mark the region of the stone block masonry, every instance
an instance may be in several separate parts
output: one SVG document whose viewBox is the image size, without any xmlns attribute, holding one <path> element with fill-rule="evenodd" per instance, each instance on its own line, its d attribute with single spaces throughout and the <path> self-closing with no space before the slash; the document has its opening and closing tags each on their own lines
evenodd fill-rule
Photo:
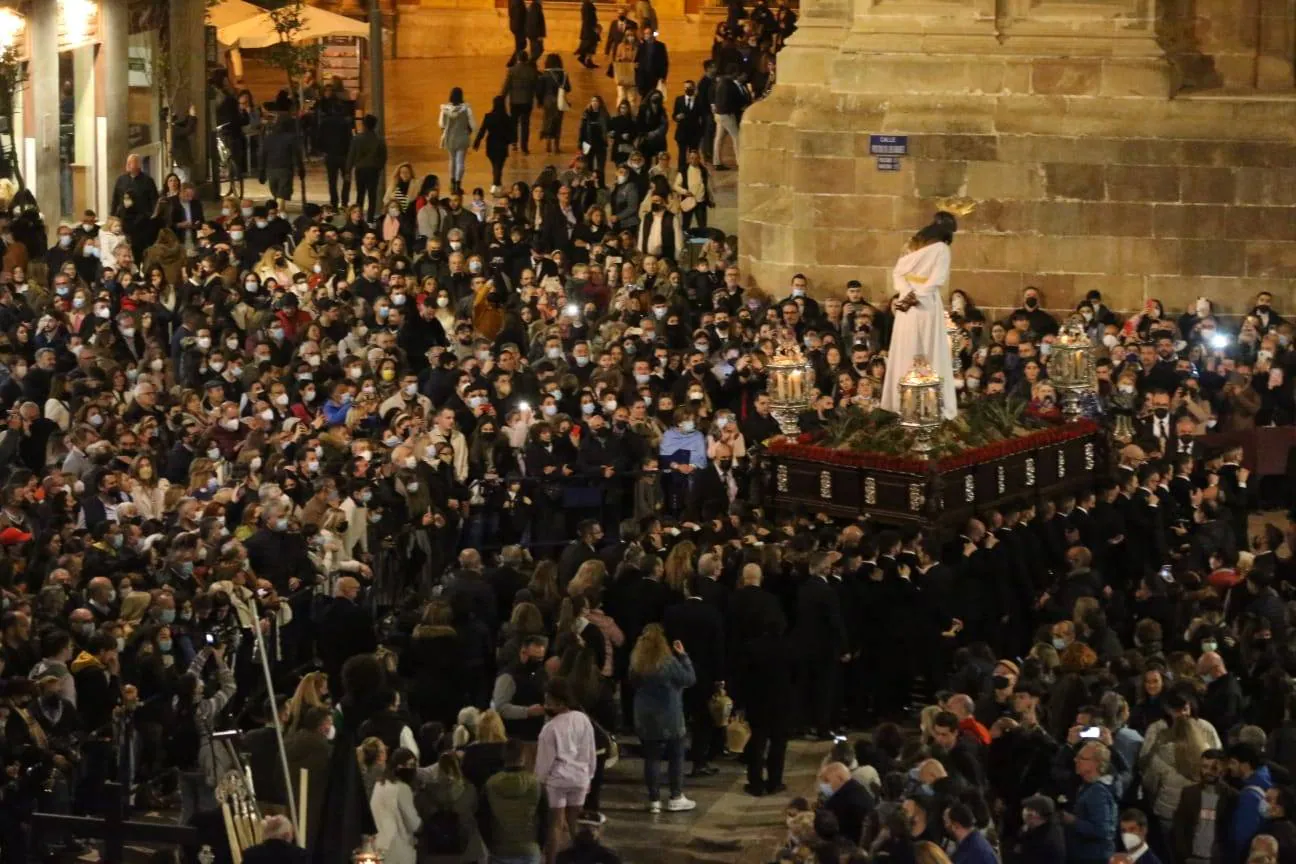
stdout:
<svg viewBox="0 0 1296 864">
<path fill-rule="evenodd" d="M 981 205 L 963 221 L 955 243 L 952 285 L 969 291 L 980 306 L 1013 309 L 1026 285 L 1040 286 L 1049 308 L 1071 307 L 1085 289 L 1098 288 L 1112 307 L 1132 311 L 1154 296 L 1175 312 L 1207 293 L 1228 311 L 1241 311 L 1259 290 L 1276 291 L 1286 306 L 1296 305 L 1296 89 L 1276 87 L 1271 74 L 1253 89 L 1184 90 L 1181 43 L 1170 60 L 1154 37 L 1149 0 L 1104 0 L 1064 3 L 1045 0 L 865 0 L 821 6 L 810 0 L 800 30 L 780 57 L 779 82 L 768 98 L 752 107 L 743 120 L 739 184 L 740 245 L 743 268 L 754 286 L 781 297 L 792 273 L 805 272 L 817 292 L 841 291 L 847 279 L 859 278 L 878 302 L 890 296 L 890 270 L 909 234 L 927 222 L 939 197 L 966 194 Z M 869 134 L 908 135 L 908 150 L 897 171 L 880 171 L 868 151 Z M 1230 44 L 1231 63 L 1249 49 Z M 1293 26 L 1268 10 L 1273 26 Z"/>
</svg>

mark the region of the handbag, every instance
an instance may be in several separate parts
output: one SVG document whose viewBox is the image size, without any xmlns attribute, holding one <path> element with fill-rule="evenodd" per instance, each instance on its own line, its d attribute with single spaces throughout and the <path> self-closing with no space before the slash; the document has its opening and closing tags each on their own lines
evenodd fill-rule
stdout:
<svg viewBox="0 0 1296 864">
<path fill-rule="evenodd" d="M 727 695 L 724 683 L 717 684 L 716 692 L 710 698 L 708 702 L 708 710 L 715 726 L 722 728 L 726 727 L 731 717 L 733 708 L 733 700 Z"/>
<path fill-rule="evenodd" d="M 570 109 L 570 103 L 567 94 L 566 88 L 568 80 L 565 74 L 557 89 L 556 106 L 558 111 L 565 112 Z"/>
<path fill-rule="evenodd" d="M 740 753 L 744 751 L 752 735 L 750 726 L 741 714 L 734 714 L 729 720 L 725 728 L 726 749 L 733 753 Z"/>
</svg>

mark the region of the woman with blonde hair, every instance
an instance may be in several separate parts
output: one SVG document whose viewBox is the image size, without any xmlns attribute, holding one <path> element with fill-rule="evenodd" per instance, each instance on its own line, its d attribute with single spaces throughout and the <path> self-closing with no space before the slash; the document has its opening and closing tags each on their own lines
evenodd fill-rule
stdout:
<svg viewBox="0 0 1296 864">
<path fill-rule="evenodd" d="M 486 781 L 504 768 L 504 748 L 507 738 L 502 718 L 495 710 L 491 709 L 481 713 L 477 719 L 475 740 L 461 749 L 463 775 L 470 781 L 480 794 L 484 791 Z"/>
<path fill-rule="evenodd" d="M 1211 746 L 1198 723 L 1188 716 L 1178 715 L 1167 731 L 1156 738 L 1153 746 L 1140 759 L 1142 770 L 1142 783 L 1147 800 L 1152 801 L 1152 813 L 1160 820 L 1166 836 L 1171 836 L 1175 816 L 1183 791 L 1200 780 L 1201 757 Z"/>
<path fill-rule="evenodd" d="M 683 708 L 683 691 L 696 683 L 696 675 L 682 642 L 668 643 L 661 624 L 652 623 L 645 627 L 634 647 L 630 659 L 630 673 L 635 680 L 634 703 L 634 728 L 642 742 L 644 754 L 644 778 L 648 794 L 648 811 L 659 814 L 663 808 L 659 796 L 659 762 L 665 756 L 668 766 L 669 799 L 666 804 L 667 811 L 685 811 L 695 809 L 696 803 L 684 795 L 682 788 L 684 739 L 686 730 Z"/>
<path fill-rule="evenodd" d="M 296 730 L 306 709 L 312 707 L 329 711 L 333 710 L 329 695 L 327 674 L 321 671 L 314 671 L 303 676 L 288 704 L 288 720 L 284 731 Z"/>
<path fill-rule="evenodd" d="M 581 564 L 576 573 L 568 584 L 567 591 L 568 595 L 588 594 L 601 589 L 607 574 L 606 564 L 601 560 L 596 558 L 588 560 Z"/>
<path fill-rule="evenodd" d="M 679 543 L 671 549 L 666 558 L 664 568 L 664 581 L 673 593 L 682 597 L 686 595 L 686 589 L 691 582 L 695 573 L 694 564 L 694 555 L 697 547 L 690 541 L 685 540 Z"/>
<path fill-rule="evenodd" d="M 532 601 L 542 613 L 547 624 L 556 620 L 561 594 L 558 585 L 557 577 L 558 571 L 556 562 L 552 560 L 544 560 L 537 564 L 527 588 L 532 593 Z"/>
<path fill-rule="evenodd" d="M 362 741 L 356 750 L 357 762 L 365 788 L 365 794 L 366 800 L 370 799 L 375 785 L 385 772 L 387 757 L 387 747 L 379 737 L 371 736 Z"/>
</svg>

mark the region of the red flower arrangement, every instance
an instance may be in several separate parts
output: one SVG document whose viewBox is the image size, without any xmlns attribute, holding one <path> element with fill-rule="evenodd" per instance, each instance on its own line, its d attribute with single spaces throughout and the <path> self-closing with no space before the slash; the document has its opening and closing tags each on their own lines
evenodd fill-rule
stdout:
<svg viewBox="0 0 1296 864">
<path fill-rule="evenodd" d="M 993 443 L 985 446 L 968 450 L 939 460 L 931 461 L 904 456 L 893 456 L 862 451 L 854 451 L 814 445 L 815 435 L 804 433 L 795 439 L 782 438 L 770 443 L 769 450 L 775 455 L 804 459 L 847 467 L 865 468 L 899 473 L 926 474 L 932 470 L 943 473 L 972 465 L 1004 458 L 1015 453 L 1061 443 L 1088 436 L 1098 431 L 1100 427 L 1093 420 L 1083 419 L 1076 422 Z"/>
</svg>

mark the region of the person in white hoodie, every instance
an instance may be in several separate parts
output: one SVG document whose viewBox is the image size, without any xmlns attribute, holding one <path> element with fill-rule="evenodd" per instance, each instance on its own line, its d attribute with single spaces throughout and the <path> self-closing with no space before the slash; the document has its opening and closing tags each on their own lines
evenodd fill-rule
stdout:
<svg viewBox="0 0 1296 864">
<path fill-rule="evenodd" d="M 463 193 L 462 181 L 465 170 L 466 153 L 471 143 L 472 134 L 476 131 L 476 124 L 471 107 L 464 100 L 462 88 L 455 87 L 450 91 L 449 102 L 441 106 L 438 124 L 441 131 L 441 146 L 449 153 L 450 165 L 451 191 Z"/>
</svg>

